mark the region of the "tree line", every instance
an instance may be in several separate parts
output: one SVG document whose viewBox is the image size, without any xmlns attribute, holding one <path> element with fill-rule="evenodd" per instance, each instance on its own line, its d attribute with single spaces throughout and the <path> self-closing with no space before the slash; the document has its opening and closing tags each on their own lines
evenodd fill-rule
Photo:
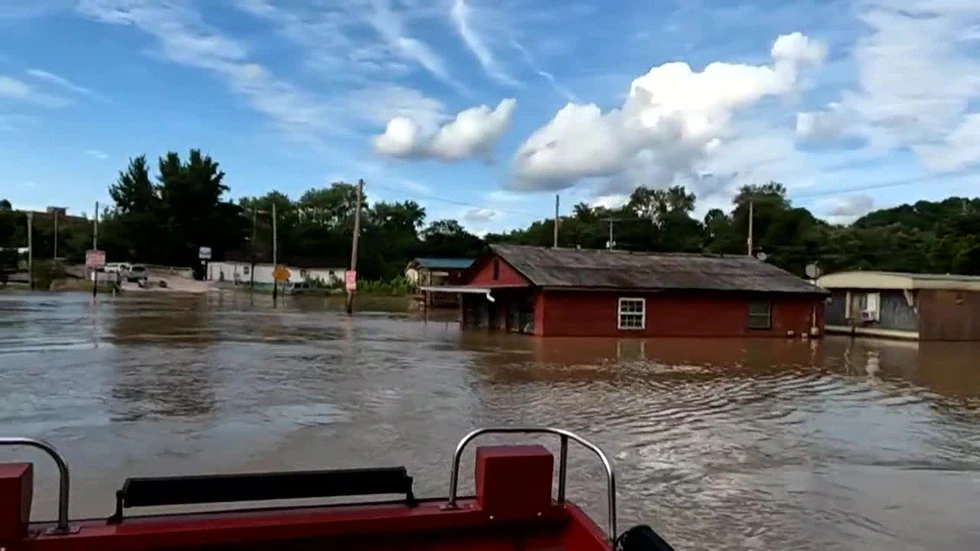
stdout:
<svg viewBox="0 0 980 551">
<path fill-rule="evenodd" d="M 816 263 L 824 273 L 848 269 L 980 274 L 980 199 L 953 197 L 937 202 L 923 201 L 871 212 L 848 225 L 831 224 L 792 204 L 783 185 L 772 182 L 742 187 L 728 210 L 712 209 L 702 218 L 694 216 L 697 196 L 680 186 L 660 189 L 638 186 L 621 208 L 575 205 L 571 214 L 560 217 L 559 245 L 567 247 L 606 248 L 611 219 L 615 249 L 746 255 L 750 204 L 753 215 L 754 253 L 764 252 L 767 261 L 803 276 L 807 264 Z M 210 246 L 214 259 L 271 262 L 273 254 L 272 210 L 275 206 L 278 262 L 304 267 L 349 265 L 358 185 L 341 181 L 291 197 L 279 191 L 232 201 L 220 164 L 195 149 L 184 156 L 172 151 L 158 159 L 154 168 L 146 156 L 134 157 L 108 188 L 112 203 L 101 210 L 98 241 L 108 258 L 178 266 L 199 266 L 198 247 Z M 373 201 L 365 194 L 362 201 L 359 276 L 365 279 L 390 279 L 401 275 L 408 261 L 416 257 L 472 257 L 485 252 L 488 243 L 500 242 L 552 246 L 554 219 L 541 219 L 522 229 L 480 238 L 465 230 L 455 219 L 428 220 L 425 209 L 414 201 Z M 59 255 L 71 262 L 80 262 L 92 243 L 93 224 L 65 219 L 57 235 Z M 0 244 L 9 263 L 10 248 L 26 246 L 26 215 L 0 200 Z M 33 239 L 36 259 L 52 256 L 55 237 L 52 216 L 35 215 Z"/>
</svg>

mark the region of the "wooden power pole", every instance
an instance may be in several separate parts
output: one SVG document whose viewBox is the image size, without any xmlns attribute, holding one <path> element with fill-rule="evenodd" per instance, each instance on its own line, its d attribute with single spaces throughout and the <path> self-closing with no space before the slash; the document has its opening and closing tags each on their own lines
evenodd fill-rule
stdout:
<svg viewBox="0 0 980 551">
<path fill-rule="evenodd" d="M 254 290 L 254 275 L 256 263 L 256 245 L 257 231 L 256 227 L 257 223 L 257 213 L 256 208 L 253 204 L 252 211 L 252 234 L 250 244 L 250 257 L 251 255 L 250 264 L 250 280 L 249 284 L 251 290 Z"/>
<path fill-rule="evenodd" d="M 559 218 L 560 198 L 559 194 L 556 194 L 555 203 L 554 233 L 553 243 L 553 247 L 556 248 L 559 246 Z"/>
<path fill-rule="evenodd" d="M 361 215 L 363 196 L 363 189 L 364 183 L 361 178 L 358 182 L 356 204 L 356 208 L 354 216 L 354 227 L 353 232 L 350 270 L 354 275 L 356 287 L 356 275 L 358 254 Z M 347 288 L 346 313 L 352 315 L 354 298 L 356 289 Z"/>
<path fill-rule="evenodd" d="M 27 214 L 27 231 L 28 253 L 28 272 L 30 289 L 34 290 L 33 254 L 33 212 L 29 211 Z"/>
<path fill-rule="evenodd" d="M 54 233 L 53 256 L 54 261 L 57 261 L 58 255 L 58 231 L 59 215 L 59 211 L 55 208 L 53 215 Z"/>
<path fill-rule="evenodd" d="M 748 256 L 753 256 L 753 245 L 754 205 L 752 200 L 750 199 L 749 203 L 748 220 L 747 250 Z"/>
<path fill-rule="evenodd" d="M 99 209 L 99 202 L 96 200 L 93 223 L 93 251 L 98 251 L 98 231 Z M 92 290 L 93 298 L 97 296 L 98 276 L 98 269 L 93 266 L 93 288 Z"/>
<path fill-rule="evenodd" d="M 278 265 L 277 224 L 277 220 L 276 205 L 273 201 L 271 210 L 272 220 L 272 260 L 274 273 L 277 269 Z M 273 295 L 274 305 L 277 300 L 279 283 L 275 276 L 273 278 Z"/>
</svg>

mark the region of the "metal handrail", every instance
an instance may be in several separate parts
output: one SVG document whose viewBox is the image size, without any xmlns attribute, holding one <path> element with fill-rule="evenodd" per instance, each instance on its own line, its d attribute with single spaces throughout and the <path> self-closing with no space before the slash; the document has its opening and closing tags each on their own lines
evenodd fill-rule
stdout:
<svg viewBox="0 0 980 551">
<path fill-rule="evenodd" d="M 472 440 L 484 434 L 550 434 L 560 436 L 559 475 L 557 497 L 557 502 L 561 504 L 565 502 L 568 451 L 568 439 L 574 440 L 594 453 L 602 463 L 606 473 L 608 492 L 607 498 L 608 506 L 609 540 L 614 542 L 617 536 L 615 474 L 611 463 L 605 454 L 598 446 L 586 439 L 564 429 L 545 427 L 489 427 L 474 430 L 462 438 L 457 445 L 454 454 L 451 472 L 449 497 L 445 508 L 452 509 L 458 507 L 457 502 L 459 469 L 463 451 Z"/>
<path fill-rule="evenodd" d="M 48 532 L 52 534 L 68 534 L 72 531 L 69 525 L 69 499 L 70 481 L 69 468 L 65 459 L 54 446 L 44 440 L 20 437 L 0 437 L 0 447 L 9 446 L 24 446 L 31 447 L 41 450 L 54 460 L 59 472 L 58 513 L 56 527 Z"/>
</svg>

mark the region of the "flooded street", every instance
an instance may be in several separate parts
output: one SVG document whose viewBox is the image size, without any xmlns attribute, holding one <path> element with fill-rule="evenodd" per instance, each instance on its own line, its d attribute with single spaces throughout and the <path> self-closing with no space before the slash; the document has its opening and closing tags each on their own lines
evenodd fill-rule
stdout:
<svg viewBox="0 0 980 551">
<path fill-rule="evenodd" d="M 405 465 L 415 477 L 418 495 L 446 495 L 452 447 L 471 428 L 496 424 L 552 425 L 576 431 L 601 445 L 613 459 L 619 478 L 620 530 L 641 522 L 653 525 L 678 549 L 980 550 L 980 345 L 859 342 L 837 337 L 811 343 L 798 341 L 546 339 L 459 331 L 453 321 L 422 321 L 417 314 L 361 313 L 353 317 L 324 308 L 324 299 L 289 301 L 273 310 L 267 298 L 225 294 L 178 297 L 100 297 L 95 305 L 86 294 L 0 294 L 0 433 L 46 438 L 60 448 L 73 467 L 72 516 L 107 516 L 112 512 L 114 495 L 126 476 L 260 470 Z M 599 465 L 584 451 L 573 447 L 568 494 L 604 523 L 604 483 Z M 38 462 L 35 508 L 44 517 L 54 517 L 55 470 L 49 460 L 25 450 L 0 451 L 0 459 L 27 458 Z M 472 457 L 461 476 L 467 492 L 472 491 Z"/>
</svg>

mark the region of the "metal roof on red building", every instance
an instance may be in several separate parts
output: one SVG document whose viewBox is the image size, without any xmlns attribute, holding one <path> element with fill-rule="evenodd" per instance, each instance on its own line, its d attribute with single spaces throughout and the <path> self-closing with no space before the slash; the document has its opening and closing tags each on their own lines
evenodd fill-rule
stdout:
<svg viewBox="0 0 980 551">
<path fill-rule="evenodd" d="M 537 287 L 632 290 L 676 289 L 806 294 L 827 294 L 827 291 L 782 269 L 749 256 L 672 253 L 649 253 L 609 250 L 556 248 L 515 245 L 491 245 L 492 252 L 510 265 Z"/>
</svg>

